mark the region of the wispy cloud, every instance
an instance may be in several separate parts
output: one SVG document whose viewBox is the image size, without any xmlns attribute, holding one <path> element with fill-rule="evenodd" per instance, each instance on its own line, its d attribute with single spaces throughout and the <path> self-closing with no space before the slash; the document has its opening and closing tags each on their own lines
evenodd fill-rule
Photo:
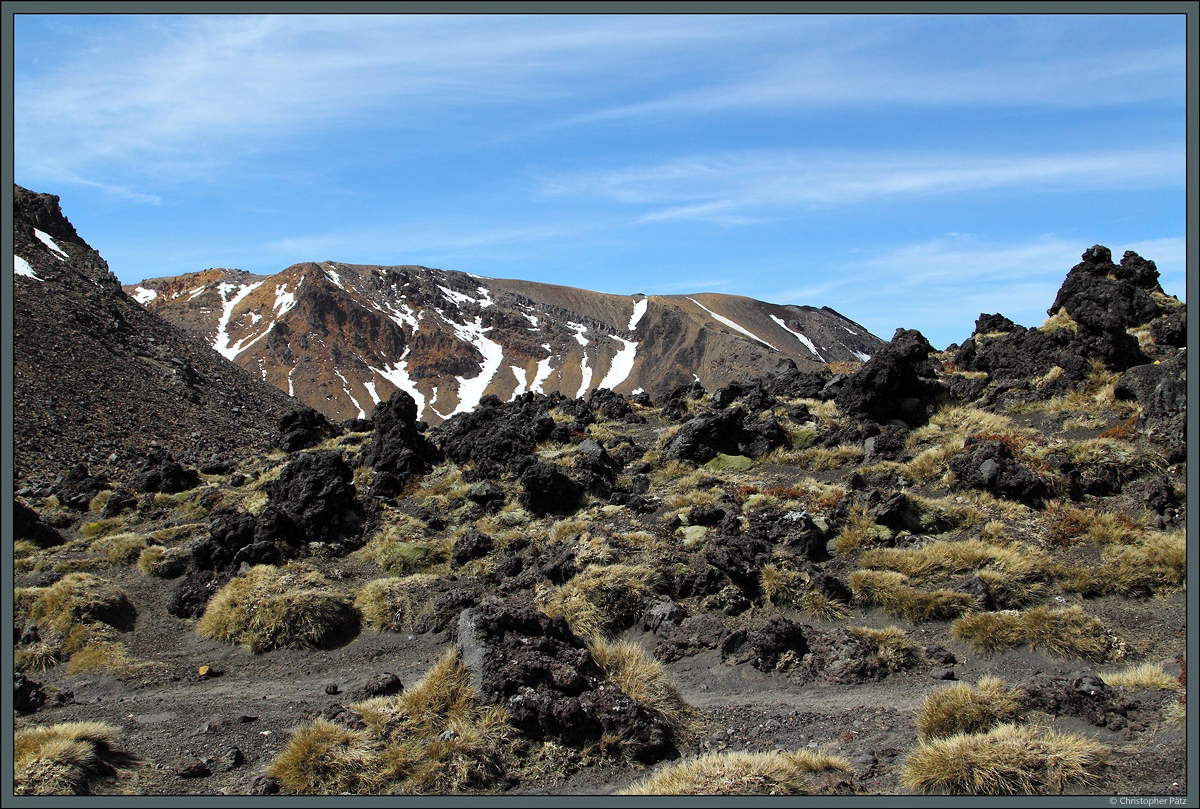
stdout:
<svg viewBox="0 0 1200 809">
<path fill-rule="evenodd" d="M 1086 154 L 1073 153 L 996 157 L 944 154 L 883 154 L 818 151 L 737 152 L 682 158 L 647 166 L 563 175 L 546 180 L 542 188 L 546 195 L 595 197 L 652 210 L 641 215 L 641 220 L 690 219 L 728 223 L 754 221 L 754 214 L 767 214 L 791 208 L 830 207 L 905 195 L 926 196 L 1005 188 L 1066 190 L 1110 187 L 1124 183 L 1154 183 L 1171 186 L 1184 184 L 1185 150 L 1180 146 Z"/>
</svg>

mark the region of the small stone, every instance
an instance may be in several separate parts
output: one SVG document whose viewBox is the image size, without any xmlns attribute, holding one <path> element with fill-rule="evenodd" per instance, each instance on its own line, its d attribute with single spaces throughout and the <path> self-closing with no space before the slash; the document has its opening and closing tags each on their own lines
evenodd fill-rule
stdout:
<svg viewBox="0 0 1200 809">
<path fill-rule="evenodd" d="M 327 695 L 336 695 L 341 692 L 337 684 L 327 684 L 324 690 Z"/>
<path fill-rule="evenodd" d="M 949 681 L 957 679 L 955 672 L 951 669 L 936 669 L 930 672 L 931 679 Z"/>
<path fill-rule="evenodd" d="M 203 761 L 199 759 L 189 759 L 177 763 L 174 767 L 174 771 L 180 778 L 191 779 L 210 776 L 212 773 L 207 764 Z"/>
</svg>

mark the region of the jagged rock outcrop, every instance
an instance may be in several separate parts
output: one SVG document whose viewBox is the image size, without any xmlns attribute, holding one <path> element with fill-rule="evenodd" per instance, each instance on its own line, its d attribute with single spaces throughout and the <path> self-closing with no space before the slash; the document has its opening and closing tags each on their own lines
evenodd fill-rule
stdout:
<svg viewBox="0 0 1200 809">
<path fill-rule="evenodd" d="M 869 418 L 881 423 L 899 419 L 912 427 L 924 424 L 932 412 L 947 396 L 946 388 L 937 378 L 929 359 L 934 349 L 917 330 L 898 329 L 890 341 L 856 372 L 843 382 L 835 398 L 838 407 L 845 413 Z"/>
</svg>

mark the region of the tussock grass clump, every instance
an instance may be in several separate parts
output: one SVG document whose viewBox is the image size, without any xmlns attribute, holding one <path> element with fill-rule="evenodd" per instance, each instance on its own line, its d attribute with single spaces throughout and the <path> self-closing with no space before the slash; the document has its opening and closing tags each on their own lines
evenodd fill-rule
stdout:
<svg viewBox="0 0 1200 809">
<path fill-rule="evenodd" d="M 587 640 L 601 640 L 614 632 L 632 625 L 641 614 L 661 573 L 655 569 L 644 565 L 613 564 L 609 565 L 590 565 L 563 585 L 554 589 L 538 605 L 548 616 L 564 618 L 575 634 Z"/>
<path fill-rule="evenodd" d="M 1094 542 L 1101 545 L 1113 543 L 1128 543 L 1137 541 L 1146 533 L 1122 514 L 1078 508 L 1056 499 L 1047 505 L 1045 519 L 1046 541 L 1055 546 L 1068 546 L 1085 542 Z"/>
<path fill-rule="evenodd" d="M 1107 751 L 1106 747 L 1082 735 L 1002 723 L 986 733 L 957 735 L 923 740 L 905 759 L 899 780 L 902 787 L 926 794 L 982 795 L 1060 794 L 1069 787 L 1089 783 Z"/>
<path fill-rule="evenodd" d="M 267 769 L 287 791 L 300 794 L 380 793 L 405 794 L 453 793 L 466 788 L 484 788 L 498 779 L 512 766 L 511 729 L 505 709 L 481 705 L 472 685 L 470 673 L 460 664 L 453 650 L 442 657 L 412 688 L 395 696 L 375 698 L 349 706 L 364 719 L 367 728 L 355 731 L 320 719 L 297 730 Z"/>
<path fill-rule="evenodd" d="M 633 642 L 599 640 L 590 643 L 588 647 L 593 659 L 609 679 L 628 696 L 643 707 L 659 714 L 672 729 L 674 738 L 678 739 L 688 730 L 694 713 L 667 675 L 663 664 L 652 657 L 639 645 Z"/>
<path fill-rule="evenodd" d="M 1116 642 L 1099 621 L 1087 615 L 1077 605 L 1069 608 L 1054 609 L 1039 607 L 1023 611 L 1010 610 L 972 613 L 956 620 L 951 626 L 951 634 L 970 645 L 978 653 L 992 653 L 1026 645 L 1056 657 L 1077 657 L 1097 662 L 1105 660 L 1113 654 Z"/>
<path fill-rule="evenodd" d="M 304 573 L 295 569 L 258 565 L 230 581 L 213 597 L 196 625 L 197 632 L 210 639 L 243 645 L 254 654 L 279 648 L 331 648 L 347 641 L 359 632 L 360 616 L 348 597 L 331 589 L 323 576 L 315 572 Z"/>
<path fill-rule="evenodd" d="M 1184 687 L 1177 678 L 1166 673 L 1160 664 L 1154 663 L 1145 663 L 1113 672 L 1101 673 L 1101 678 L 1107 685 L 1121 687 L 1143 689 L 1153 689 L 1175 691 L 1183 691 Z"/>
<path fill-rule="evenodd" d="M 708 754 L 669 765 L 660 772 L 616 793 L 622 795 L 802 795 L 819 793 L 820 789 L 813 776 L 826 771 L 851 771 L 850 763 L 841 757 L 813 753 L 809 751 L 790 752 L 773 751 L 765 753 L 740 752 Z"/>
<path fill-rule="evenodd" d="M 419 572 L 445 563 L 449 560 L 450 542 L 442 539 L 428 539 L 425 525 L 420 521 L 408 515 L 393 513 L 388 515 L 382 528 L 361 548 L 353 553 L 354 557 L 372 562 L 383 571 L 393 576 L 401 576 Z"/>
<path fill-rule="evenodd" d="M 24 728 L 15 732 L 13 739 L 13 790 L 16 795 L 85 795 L 91 793 L 92 784 L 97 778 L 113 772 L 113 763 L 121 761 L 127 757 L 113 753 L 120 735 L 120 729 L 106 723 L 87 721 Z"/>
<path fill-rule="evenodd" d="M 431 603 L 427 594 L 429 585 L 441 578 L 434 574 L 414 574 L 406 577 L 376 579 L 363 586 L 355 598 L 354 604 L 361 614 L 365 624 L 376 632 L 409 630 L 414 628 L 418 619 L 431 613 Z"/>
<path fill-rule="evenodd" d="M 794 571 L 781 568 L 773 564 L 764 565 L 760 575 L 760 588 L 767 603 L 798 609 L 819 620 L 833 620 L 845 617 L 845 605 L 821 591 L 811 586 L 811 577 L 803 571 Z"/>
<path fill-rule="evenodd" d="M 151 575 L 163 578 L 172 578 L 182 573 L 190 557 L 188 551 L 183 547 L 166 548 L 160 545 L 151 544 L 145 547 L 139 554 L 136 561 L 136 565 L 139 571 L 146 575 Z"/>
<path fill-rule="evenodd" d="M 891 539 L 891 533 L 889 529 L 874 522 L 865 507 L 857 503 L 850 508 L 846 523 L 830 543 L 830 548 L 838 554 L 851 555 L 864 546 L 868 546 Z"/>
<path fill-rule="evenodd" d="M 132 533 L 121 533 L 102 537 L 92 542 L 89 548 L 92 552 L 100 554 L 108 561 L 114 564 L 131 564 L 135 562 L 143 550 L 147 548 L 148 543 L 145 537 Z"/>
<path fill-rule="evenodd" d="M 131 630 L 137 611 L 122 591 L 104 579 L 88 573 L 71 573 L 48 587 L 36 588 L 19 588 L 14 591 L 14 602 L 17 615 L 36 624 L 40 629 L 66 634 L 82 626 L 93 624 L 105 624 L 121 631 Z"/>
<path fill-rule="evenodd" d="M 862 446 L 857 444 L 842 444 L 834 447 L 811 447 L 790 453 L 793 463 L 803 467 L 821 470 L 835 469 L 850 464 L 860 463 L 864 454 Z"/>
<path fill-rule="evenodd" d="M 957 541 L 934 541 L 920 547 L 907 549 L 891 548 L 872 549 L 862 553 L 858 562 L 865 567 L 893 570 L 910 577 L 925 579 L 933 576 L 962 573 L 990 568 L 1017 576 L 1030 575 L 1045 568 L 1049 563 L 1049 558 L 1032 547 L 1021 545 L 996 545 L 976 539 Z"/>
<path fill-rule="evenodd" d="M 125 520 L 120 517 L 110 517 L 87 523 L 81 526 L 79 530 L 80 536 L 87 538 L 94 538 L 103 536 L 126 527 Z"/>
<path fill-rule="evenodd" d="M 917 716 L 917 726 L 920 739 L 929 739 L 964 734 L 985 732 L 1002 723 L 1014 719 L 1019 712 L 1018 691 L 1008 687 L 998 678 L 986 676 L 979 680 L 975 686 L 959 683 L 932 692 L 923 702 Z"/>
<path fill-rule="evenodd" d="M 851 625 L 847 630 L 855 636 L 870 643 L 876 647 L 876 654 L 889 671 L 896 672 L 911 668 L 919 663 L 924 657 L 923 651 L 904 630 L 894 626 L 878 629 Z"/>
<path fill-rule="evenodd" d="M 866 604 L 878 606 L 890 615 L 915 623 L 949 619 L 961 615 L 974 607 L 975 601 L 970 595 L 943 588 L 927 591 L 911 586 L 908 577 L 895 571 L 859 570 L 849 574 L 849 584 L 856 598 Z"/>
<path fill-rule="evenodd" d="M 1144 534 L 1141 543 L 1128 545 L 1109 545 L 1102 548 L 1100 565 L 1060 564 L 1055 570 L 1055 578 L 1064 589 L 1090 597 L 1112 594 L 1141 598 L 1183 586 L 1186 579 L 1187 548 L 1185 534 L 1181 530 L 1166 534 Z"/>
</svg>

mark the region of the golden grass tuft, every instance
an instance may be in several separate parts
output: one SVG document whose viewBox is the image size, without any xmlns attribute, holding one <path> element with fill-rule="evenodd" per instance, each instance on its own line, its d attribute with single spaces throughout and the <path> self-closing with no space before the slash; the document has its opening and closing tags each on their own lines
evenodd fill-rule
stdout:
<svg viewBox="0 0 1200 809">
<path fill-rule="evenodd" d="M 921 739 L 939 738 L 960 734 L 983 733 L 1002 723 L 1015 719 L 1019 712 L 1018 691 L 1008 687 L 998 678 L 986 676 L 979 680 L 975 686 L 959 683 L 933 691 L 923 702 L 917 715 L 917 729 Z"/>
<path fill-rule="evenodd" d="M 210 639 L 243 645 L 254 654 L 278 648 L 331 648 L 347 641 L 359 632 L 360 616 L 348 597 L 331 589 L 322 575 L 266 565 L 258 565 L 230 581 L 214 595 L 195 627 L 197 632 Z"/>
<path fill-rule="evenodd" d="M 694 715 L 693 710 L 684 700 L 668 676 L 662 663 L 656 660 L 635 642 L 598 640 L 590 643 L 588 647 L 593 659 L 609 679 L 628 696 L 641 706 L 658 714 L 664 719 L 672 730 L 674 736 L 677 740 L 688 731 Z"/>
<path fill-rule="evenodd" d="M 135 562 L 142 551 L 147 548 L 148 543 L 145 537 L 132 533 L 121 533 L 101 537 L 90 544 L 89 550 L 102 556 L 108 561 L 114 564 L 131 564 Z"/>
<path fill-rule="evenodd" d="M 13 790 L 16 795 L 85 795 L 90 793 L 92 782 L 101 775 L 112 772 L 112 754 L 120 735 L 120 729 L 106 723 L 87 721 L 24 728 L 16 731 L 13 738 Z"/>
<path fill-rule="evenodd" d="M 122 591 L 104 579 L 88 573 L 71 573 L 48 587 L 18 589 L 13 592 L 17 614 L 38 625 L 41 629 L 65 634 L 82 625 L 105 624 L 123 631 L 131 629 L 137 611 Z"/>
<path fill-rule="evenodd" d="M 1076 657 L 1100 663 L 1114 654 L 1116 642 L 1100 622 L 1084 613 L 1078 606 L 1057 609 L 1038 607 L 1023 611 L 977 612 L 958 618 L 951 626 L 951 635 L 967 643 L 977 652 L 986 654 L 1027 645 L 1035 649 L 1056 657 Z"/>
<path fill-rule="evenodd" d="M 857 570 L 849 575 L 849 585 L 856 599 L 866 604 L 878 606 L 890 615 L 915 623 L 949 619 L 963 614 L 975 607 L 975 601 L 970 595 L 943 588 L 927 591 L 911 586 L 908 577 L 895 571 Z"/>
<path fill-rule="evenodd" d="M 958 541 L 934 541 L 917 548 L 882 548 L 867 550 L 858 558 L 862 567 L 892 570 L 913 578 L 927 579 L 933 576 L 963 573 L 989 568 L 1017 576 L 1029 576 L 1044 570 L 1050 561 L 1043 553 L 1027 545 L 996 545 L 976 538 Z"/>
<path fill-rule="evenodd" d="M 911 668 L 919 663 L 925 657 L 922 648 L 911 639 L 907 632 L 895 626 L 879 629 L 857 626 L 852 626 L 847 628 L 851 634 L 876 646 L 876 655 L 889 671 L 895 672 Z"/>
<path fill-rule="evenodd" d="M 869 514 L 866 508 L 859 504 L 855 504 L 850 508 L 845 526 L 838 533 L 830 543 L 831 549 L 838 554 L 851 555 L 863 547 L 890 539 L 891 533 L 886 527 L 876 524 Z"/>
<path fill-rule="evenodd" d="M 104 536 L 118 530 L 126 527 L 125 519 L 118 517 L 110 517 L 87 523 L 81 526 L 79 530 L 80 536 L 87 538 L 94 538 Z"/>
<path fill-rule="evenodd" d="M 1149 662 L 1112 672 L 1100 673 L 1101 678 L 1107 685 L 1120 687 L 1142 689 L 1153 689 L 1175 691 L 1183 691 L 1184 687 L 1177 678 L 1166 673 L 1161 664 Z"/>
<path fill-rule="evenodd" d="M 320 719 L 295 731 L 284 750 L 268 765 L 268 773 L 279 779 L 287 791 L 300 794 L 381 794 L 436 794 L 488 787 L 512 767 L 511 730 L 505 709 L 480 705 L 468 671 L 460 664 L 454 651 L 449 651 L 408 691 L 394 696 L 376 698 L 351 705 L 368 727 L 355 731 Z"/>
<path fill-rule="evenodd" d="M 902 787 L 925 794 L 982 795 L 1061 794 L 1069 787 L 1089 784 L 1108 750 L 1105 746 L 1082 735 L 1002 723 L 985 733 L 956 735 L 924 740 L 907 756 L 901 769 L 899 781 Z"/>
<path fill-rule="evenodd" d="M 808 751 L 790 752 L 772 751 L 763 753 L 736 752 L 708 754 L 670 764 L 658 773 L 617 792 L 621 795 L 804 795 L 820 793 L 812 775 L 826 771 L 850 771 L 849 762 L 840 757 L 817 754 Z"/>
<path fill-rule="evenodd" d="M 560 587 L 555 588 L 540 600 L 539 608 L 552 617 L 563 617 L 574 632 L 582 638 L 592 641 L 604 639 L 614 632 L 630 626 L 641 614 L 661 573 L 654 568 L 642 565 L 612 564 L 589 566 Z"/>
<path fill-rule="evenodd" d="M 428 586 L 441 578 L 434 574 L 414 574 L 409 576 L 377 579 L 369 582 L 361 588 L 355 598 L 354 604 L 361 614 L 365 624 L 375 632 L 392 631 L 403 631 L 413 629 L 418 619 L 431 613 L 431 603 L 427 594 Z"/>
</svg>

